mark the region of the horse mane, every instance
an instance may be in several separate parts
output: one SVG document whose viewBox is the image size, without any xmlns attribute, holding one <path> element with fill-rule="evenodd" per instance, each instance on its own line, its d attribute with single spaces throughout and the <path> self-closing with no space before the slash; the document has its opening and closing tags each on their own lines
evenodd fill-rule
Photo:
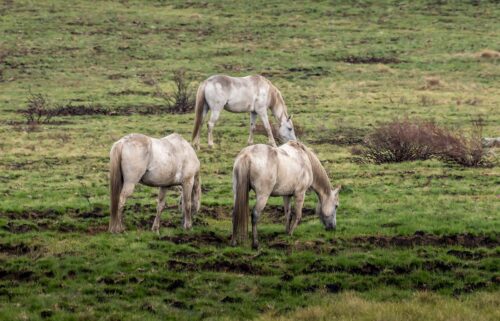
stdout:
<svg viewBox="0 0 500 321">
<path fill-rule="evenodd" d="M 317 156 L 307 147 L 303 144 L 297 141 L 291 141 L 287 143 L 296 148 L 304 151 L 308 157 L 310 161 L 313 174 L 313 184 L 312 186 L 315 191 L 319 193 L 320 191 L 326 195 L 331 191 L 332 187 L 330 182 L 326 171 L 319 160 Z"/>
<path fill-rule="evenodd" d="M 281 93 L 278 88 L 271 83 L 268 79 L 264 78 L 270 87 L 269 86 L 270 95 L 270 99 L 269 106 L 272 112 L 276 119 L 281 121 L 284 117 L 288 118 L 287 107 Z M 280 110 L 281 114 L 277 115 L 278 110 L 276 110 L 277 105 L 282 107 L 283 108 Z"/>
</svg>

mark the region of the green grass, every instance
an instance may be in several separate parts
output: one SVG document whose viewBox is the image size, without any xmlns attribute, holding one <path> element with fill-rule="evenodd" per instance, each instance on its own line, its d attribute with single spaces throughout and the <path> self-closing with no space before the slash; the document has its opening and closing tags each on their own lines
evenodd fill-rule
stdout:
<svg viewBox="0 0 500 321">
<path fill-rule="evenodd" d="M 472 118 L 485 118 L 484 136 L 494 137 L 500 132 L 499 58 L 479 58 L 479 51 L 497 48 L 500 8 L 495 2 L 393 1 L 315 1 L 306 5 L 284 1 L 219 2 L 149 1 L 4 1 L 0 6 L 0 227 L 0 319 L 169 320 L 283 318 L 316 320 L 330 316 L 330 301 L 346 303 L 341 315 L 364 320 L 373 310 L 394 311 L 422 319 L 433 315 L 435 305 L 462 311 L 465 319 L 476 312 L 479 319 L 495 319 L 491 308 L 499 298 L 499 288 L 500 174 L 499 167 L 463 168 L 433 160 L 384 165 L 360 164 L 352 161 L 350 141 L 358 141 L 377 124 L 399 116 L 422 117 L 467 132 Z M 215 129 L 215 150 L 207 150 L 205 125 L 202 131 L 202 210 L 192 232 L 181 231 L 177 191 L 169 192 L 160 237 L 151 233 L 157 190 L 139 185 L 126 206 L 127 233 L 118 236 L 105 233 L 108 221 L 108 152 L 113 142 L 132 131 L 160 137 L 176 131 L 188 139 L 192 129 L 194 114 L 127 115 L 58 117 L 30 131 L 19 111 L 25 107 L 30 92 L 46 94 L 52 105 L 69 104 L 138 111 L 165 103 L 155 94 L 157 90 L 172 91 L 171 72 L 184 67 L 197 83 L 217 72 L 235 75 L 264 74 L 281 89 L 294 120 L 305 131 L 300 138 L 317 153 L 334 184 L 343 184 L 335 233 L 326 232 L 312 212 L 317 198 L 311 193 L 306 200 L 306 215 L 292 238 L 284 233 L 280 198 L 271 198 L 259 226 L 261 250 L 229 247 L 232 161 L 247 142 L 249 115 L 223 113 Z M 440 79 L 440 86 L 426 87 L 426 76 Z M 266 137 L 258 134 L 255 141 L 265 143 Z M 355 311 L 358 303 L 367 309 Z M 424 302 L 421 315 L 416 310 Z"/>
</svg>

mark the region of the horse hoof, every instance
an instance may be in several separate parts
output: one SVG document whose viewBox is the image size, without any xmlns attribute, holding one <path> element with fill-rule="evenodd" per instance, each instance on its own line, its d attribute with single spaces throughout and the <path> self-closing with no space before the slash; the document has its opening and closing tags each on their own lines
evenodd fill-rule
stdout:
<svg viewBox="0 0 500 321">
<path fill-rule="evenodd" d="M 258 250 L 259 248 L 259 243 L 254 243 L 253 242 L 252 247 L 254 250 Z"/>
</svg>

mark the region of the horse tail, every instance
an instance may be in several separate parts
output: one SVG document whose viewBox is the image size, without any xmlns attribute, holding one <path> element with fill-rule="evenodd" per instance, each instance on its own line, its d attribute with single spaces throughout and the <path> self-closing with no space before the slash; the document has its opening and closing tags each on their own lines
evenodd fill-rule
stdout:
<svg viewBox="0 0 500 321">
<path fill-rule="evenodd" d="M 195 113 L 195 120 L 194 127 L 192 135 L 192 138 L 193 142 L 198 143 L 194 141 L 199 135 L 201 124 L 203 120 L 203 112 L 206 101 L 205 100 L 205 91 L 206 81 L 205 81 L 198 87 L 197 96 L 196 94 Z"/>
<path fill-rule="evenodd" d="M 192 196 L 191 200 L 192 204 L 192 209 L 195 214 L 199 211 L 201 202 L 201 183 L 200 174 L 198 170 L 194 178 L 194 183 L 192 192 Z"/>
<path fill-rule="evenodd" d="M 110 211 L 111 213 L 110 217 L 109 230 L 111 232 L 117 232 L 121 227 L 121 222 L 118 216 L 118 211 L 120 195 L 123 185 L 123 179 L 121 165 L 122 156 L 122 152 L 123 142 L 118 142 L 113 145 L 110 154 L 110 197 L 111 205 Z"/>
<path fill-rule="evenodd" d="M 248 157 L 243 157 L 235 166 L 233 172 L 234 207 L 232 215 L 233 225 L 232 244 L 235 245 L 239 243 L 242 244 L 247 240 L 248 236 L 249 198 L 249 193 L 250 183 L 249 178 L 250 162 Z"/>
</svg>

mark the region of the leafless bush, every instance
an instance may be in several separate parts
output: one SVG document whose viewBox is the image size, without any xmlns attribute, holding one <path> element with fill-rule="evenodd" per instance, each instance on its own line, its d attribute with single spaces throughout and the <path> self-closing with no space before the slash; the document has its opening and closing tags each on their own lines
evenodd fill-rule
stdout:
<svg viewBox="0 0 500 321">
<path fill-rule="evenodd" d="M 416 119 L 412 120 L 405 118 L 394 120 L 377 128 L 365 138 L 361 148 L 354 148 L 350 151 L 362 160 L 377 163 L 386 163 L 419 160 L 425 160 L 433 157 L 467 167 L 480 166 L 486 163 L 487 150 L 483 148 L 481 135 L 483 126 L 482 120 L 474 120 L 471 134 L 467 136 L 452 130 L 439 127 L 433 122 Z"/>
<path fill-rule="evenodd" d="M 54 111 L 49 105 L 48 98 L 44 95 L 39 93 L 37 94 L 30 93 L 27 103 L 27 107 L 21 111 L 25 118 L 28 125 L 33 126 L 43 123 L 48 123 L 54 115 Z"/>
<path fill-rule="evenodd" d="M 469 167 L 477 167 L 486 164 L 487 149 L 483 148 L 482 133 L 484 122 L 481 118 L 472 121 L 472 128 L 470 134 L 466 136 L 463 133 L 446 129 L 439 129 L 434 140 L 434 152 L 435 156 L 445 161 L 455 163 L 462 166 Z"/>
<path fill-rule="evenodd" d="M 433 153 L 432 147 L 433 134 L 436 128 L 434 123 L 420 120 L 414 121 L 407 118 L 400 120 L 394 120 L 377 128 L 374 132 L 365 137 L 363 144 L 363 148 L 359 150 L 353 150 L 354 153 L 369 161 L 377 163 L 387 163 L 427 159 L 431 157 Z"/>
<path fill-rule="evenodd" d="M 192 77 L 188 75 L 184 69 L 179 69 L 173 72 L 173 79 L 175 86 L 174 93 L 169 93 L 163 92 L 157 85 L 155 96 L 160 97 L 164 99 L 167 105 L 166 111 L 179 114 L 191 112 L 194 108 L 195 102 L 195 91 L 192 85 Z"/>
</svg>

